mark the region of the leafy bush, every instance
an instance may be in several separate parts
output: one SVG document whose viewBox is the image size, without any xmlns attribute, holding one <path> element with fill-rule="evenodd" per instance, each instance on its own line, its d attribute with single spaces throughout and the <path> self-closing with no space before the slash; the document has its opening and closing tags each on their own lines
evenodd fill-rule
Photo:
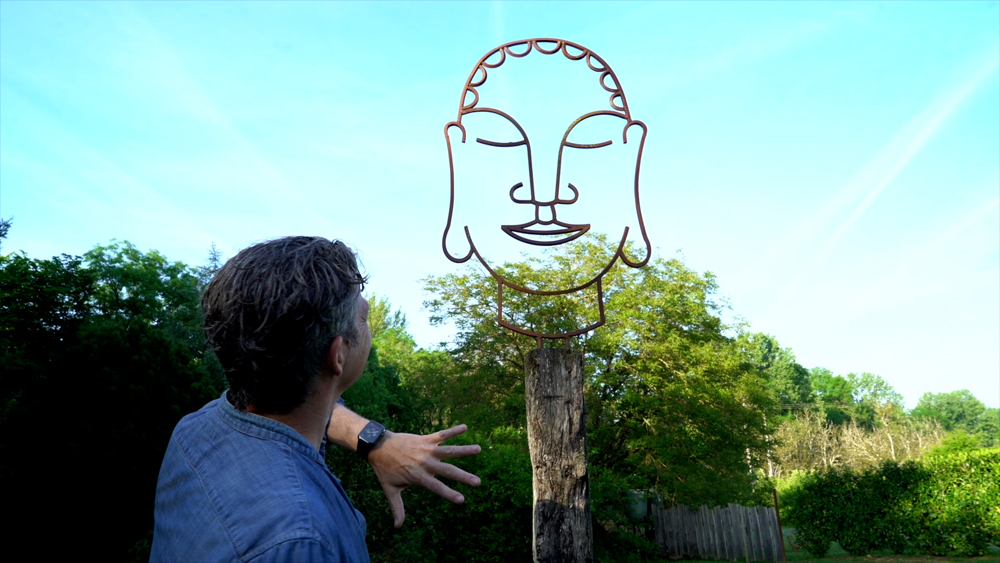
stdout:
<svg viewBox="0 0 1000 563">
<path fill-rule="evenodd" d="M 927 457 L 944 457 L 960 453 L 969 453 L 980 449 L 981 439 L 968 433 L 964 430 L 958 430 L 944 438 L 939 445 L 935 446 L 928 451 Z"/>
<path fill-rule="evenodd" d="M 394 530 L 388 505 L 371 468 L 353 454 L 334 448 L 327 449 L 327 461 L 334 473 L 340 477 L 354 504 L 366 516 L 368 528 L 367 540 L 372 561 L 384 563 L 435 561 L 445 563 L 484 563 L 532 560 L 532 500 L 531 465 L 524 431 L 501 427 L 487 436 L 470 433 L 453 438 L 448 444 L 480 444 L 484 451 L 475 457 L 447 460 L 480 477 L 483 483 L 478 487 L 469 487 L 451 482 L 447 483 L 465 496 L 465 503 L 454 505 L 417 486 L 402 493 L 407 516 L 402 528 Z"/>
<path fill-rule="evenodd" d="M 71 506 L 86 511 L 45 548 L 50 558 L 65 559 L 91 552 L 100 560 L 141 559 L 145 539 L 153 526 L 153 499 L 158 472 L 172 429 L 180 418 L 219 396 L 226 385 L 217 358 L 206 349 L 198 303 L 200 283 L 197 270 L 167 259 L 155 251 L 143 253 L 127 242 L 96 248 L 82 257 L 64 256 L 39 261 L 18 253 L 0 257 L 0 488 L 14 518 L 4 531 L 10 538 L 25 536 L 37 530 L 37 524 L 52 518 L 52 506 Z"/>
<path fill-rule="evenodd" d="M 885 549 L 899 554 L 909 544 L 921 551 L 936 555 L 955 554 L 969 556 L 985 554 L 989 542 L 1000 540 L 1000 450 L 982 450 L 977 452 L 930 458 L 925 462 L 885 463 L 881 466 L 858 471 L 847 468 L 822 471 L 804 476 L 799 487 L 788 489 L 783 500 L 785 521 L 797 527 L 797 540 L 814 556 L 823 557 L 832 541 L 838 541 L 851 555 L 862 555 Z"/>
<path fill-rule="evenodd" d="M 918 549 L 937 555 L 943 555 L 952 552 L 968 556 L 984 554 L 989 543 L 1000 543 L 1000 448 L 926 459 L 925 466 L 932 477 L 916 486 L 909 512 L 914 524 L 913 542 Z"/>
</svg>

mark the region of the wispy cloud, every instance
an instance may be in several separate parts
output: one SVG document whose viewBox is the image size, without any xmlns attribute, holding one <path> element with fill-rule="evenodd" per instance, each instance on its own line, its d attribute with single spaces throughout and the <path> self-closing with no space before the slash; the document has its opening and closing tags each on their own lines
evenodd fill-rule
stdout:
<svg viewBox="0 0 1000 563">
<path fill-rule="evenodd" d="M 956 284 L 957 271 L 962 271 L 961 282 L 966 289 L 995 284 L 996 270 L 978 272 L 966 266 L 956 268 L 957 264 L 978 263 L 986 252 L 995 249 L 995 235 L 988 240 L 982 236 L 985 220 L 992 219 L 992 224 L 996 226 L 997 210 L 1000 206 L 1000 196 L 993 196 L 984 202 L 980 202 L 939 232 L 934 233 L 924 245 L 915 246 L 892 264 L 887 266 L 884 274 L 866 283 L 862 289 L 851 296 L 851 309 L 864 310 L 891 300 L 899 302 L 910 302 L 931 296 L 945 294 Z"/>
<path fill-rule="evenodd" d="M 955 111 L 984 80 L 996 72 L 1000 66 L 999 48 L 994 48 L 984 62 L 978 65 L 972 73 L 915 117 L 840 191 L 847 194 L 866 192 L 862 200 L 856 204 L 847 218 L 843 220 L 814 256 L 813 263 L 822 262 L 841 238 L 851 229 L 886 187 L 890 186 L 904 169 L 912 162 L 914 158 L 941 129 Z"/>
<path fill-rule="evenodd" d="M 962 78 L 941 94 L 900 129 L 896 135 L 830 197 L 821 207 L 801 221 L 772 245 L 767 253 L 741 273 L 741 277 L 753 279 L 780 279 L 783 283 L 769 287 L 770 303 L 763 311 L 771 311 L 781 303 L 790 301 L 821 265 L 826 263 L 838 243 L 860 221 L 871 206 L 915 159 L 918 155 L 943 128 L 972 93 L 1000 68 L 1000 48 L 996 46 L 983 53 L 968 66 L 969 70 Z M 775 269 L 785 271 L 775 277 Z M 988 205 L 980 213 L 989 213 Z M 944 237 L 939 244 L 947 244 Z"/>
<path fill-rule="evenodd" d="M 983 204 L 978 206 L 935 239 L 921 252 L 924 253 L 930 253 L 940 251 L 952 242 L 960 237 L 986 217 L 993 215 L 996 210 L 1000 207 L 1000 196 L 996 196 Z"/>
<path fill-rule="evenodd" d="M 301 193 L 269 156 L 250 140 L 220 103 L 216 101 L 208 90 L 191 70 L 179 52 L 142 12 L 141 7 L 128 5 L 128 9 L 121 10 L 120 28 L 131 38 L 132 47 L 126 55 L 126 63 L 136 72 L 129 80 L 139 78 L 152 86 L 151 90 L 160 94 L 161 98 L 154 103 L 159 108 L 177 108 L 185 119 L 201 120 L 213 134 L 222 137 L 222 145 L 233 148 L 242 155 L 240 165 L 251 171 L 260 181 L 240 186 L 244 197 L 251 197 L 266 201 L 273 197 L 275 191 L 280 190 L 282 197 L 296 199 L 308 209 L 307 203 Z"/>
</svg>

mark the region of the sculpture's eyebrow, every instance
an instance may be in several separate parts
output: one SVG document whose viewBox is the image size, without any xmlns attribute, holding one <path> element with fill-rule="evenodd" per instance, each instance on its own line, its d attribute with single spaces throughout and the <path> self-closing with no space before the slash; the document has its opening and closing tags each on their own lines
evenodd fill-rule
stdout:
<svg viewBox="0 0 1000 563">
<path fill-rule="evenodd" d="M 479 143 L 491 146 L 500 147 L 512 147 L 524 145 L 526 144 L 526 140 L 524 140 L 513 142 L 497 142 L 479 138 L 475 140 Z"/>
</svg>

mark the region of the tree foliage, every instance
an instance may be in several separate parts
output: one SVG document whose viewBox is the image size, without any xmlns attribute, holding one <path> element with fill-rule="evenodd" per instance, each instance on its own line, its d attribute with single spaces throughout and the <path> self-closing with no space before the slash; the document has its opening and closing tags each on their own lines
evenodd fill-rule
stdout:
<svg viewBox="0 0 1000 563">
<path fill-rule="evenodd" d="M 908 546 L 933 555 L 984 555 L 989 543 L 1000 538 L 1000 450 L 980 450 L 900 464 L 887 461 L 861 470 L 851 468 L 831 469 L 811 474 L 801 479 L 800 486 L 784 496 L 786 521 L 795 526 L 797 537 L 814 556 L 823 557 L 832 541 L 838 541 L 851 555 L 864 555 L 887 549 L 899 554 Z"/>
<path fill-rule="evenodd" d="M 854 399 L 854 387 L 847 378 L 835 374 L 828 369 L 821 367 L 816 367 L 810 370 L 810 379 L 812 388 L 815 392 L 817 402 L 823 406 L 828 420 L 835 424 L 842 424 L 850 419 L 849 411 Z"/>
<path fill-rule="evenodd" d="M 373 561 L 435 561 L 450 562 L 523 561 L 531 558 L 531 467 L 523 430 L 501 427 L 489 429 L 477 427 L 470 433 L 451 440 L 449 444 L 477 443 L 483 446 L 483 453 L 472 458 L 449 461 L 482 478 L 482 486 L 473 488 L 456 485 L 466 499 L 463 505 L 450 505 L 423 488 L 405 492 L 406 524 L 399 530 L 393 529 L 391 513 L 373 471 L 353 453 L 333 448 L 327 449 L 327 461 L 333 472 L 339 476 L 353 503 L 366 517 L 368 525 L 367 541 Z M 412 338 L 405 332 L 406 317 L 383 298 L 372 297 L 369 321 L 373 336 L 373 347 L 363 376 L 343 395 L 347 405 L 360 414 L 383 423 L 394 431 L 428 433 L 452 425 L 451 411 L 442 406 L 457 396 L 447 387 L 454 380 L 455 368 L 451 356 L 442 351 L 414 350 Z"/>
<path fill-rule="evenodd" d="M 924 393 L 911 413 L 912 416 L 937 420 L 947 431 L 961 431 L 971 436 L 976 436 L 980 447 L 992 447 L 1000 444 L 1000 409 L 988 408 L 967 390 L 958 390 L 947 393 Z"/>
<path fill-rule="evenodd" d="M 810 372 L 796 361 L 796 357 L 790 348 L 782 348 L 775 337 L 761 333 L 743 333 L 738 339 L 738 343 L 754 368 L 765 377 L 768 387 L 774 398 L 782 407 L 782 412 L 789 413 L 802 405 L 813 403 L 815 399 Z"/>
<path fill-rule="evenodd" d="M 604 278 L 607 324 L 573 342 L 586 356 L 588 428 L 592 467 L 605 478 L 624 487 L 657 489 L 671 502 L 724 502 L 745 498 L 751 490 L 751 468 L 766 456 L 768 430 L 764 416 L 776 405 L 765 378 L 747 361 L 742 348 L 718 315 L 723 306 L 717 296 L 717 286 L 711 274 L 699 275 L 679 261 L 655 258 L 644 269 L 612 268 Z M 435 296 L 426 303 L 436 322 L 452 321 L 459 333 L 450 352 L 456 364 L 449 386 L 460 392 L 454 411 L 487 427 L 524 426 L 523 361 L 536 342 L 497 326 L 495 305 L 496 283 L 489 275 L 471 267 L 462 273 L 425 279 L 426 289 Z M 501 272 L 529 286 L 557 286 L 564 280 L 580 278 L 580 271 L 592 271 L 608 242 L 599 236 L 570 243 L 545 258 L 502 265 Z M 583 319 L 595 319 L 597 303 L 577 295 L 535 303 L 528 296 L 505 296 L 504 305 L 511 317 L 531 327 L 576 328 Z"/>
<path fill-rule="evenodd" d="M 51 518 L 54 510 L 101 508 L 108 518 L 77 517 L 54 550 L 103 552 L 126 558 L 129 546 L 144 538 L 152 527 L 152 504 L 157 472 L 171 431 L 179 418 L 219 395 L 224 387 L 222 373 L 213 355 L 206 352 L 198 304 L 199 284 L 194 270 L 154 252 L 142 253 L 128 242 L 96 247 L 82 257 L 64 256 L 38 261 L 19 253 L 0 257 L 0 356 L 3 408 L 0 431 L 3 454 L 0 463 L 6 498 L 12 500 L 18 516 L 15 526 L 35 527 Z"/>
</svg>

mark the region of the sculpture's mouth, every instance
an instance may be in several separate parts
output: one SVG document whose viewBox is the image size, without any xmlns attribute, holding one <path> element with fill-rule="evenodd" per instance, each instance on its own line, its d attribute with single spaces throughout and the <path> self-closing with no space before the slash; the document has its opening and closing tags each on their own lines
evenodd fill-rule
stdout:
<svg viewBox="0 0 1000 563">
<path fill-rule="evenodd" d="M 517 225 L 501 225 L 502 230 L 510 236 L 522 242 L 533 245 L 552 246 L 572 241 L 587 232 L 590 228 L 590 224 L 570 224 L 557 220 L 546 222 L 536 220 Z"/>
</svg>

